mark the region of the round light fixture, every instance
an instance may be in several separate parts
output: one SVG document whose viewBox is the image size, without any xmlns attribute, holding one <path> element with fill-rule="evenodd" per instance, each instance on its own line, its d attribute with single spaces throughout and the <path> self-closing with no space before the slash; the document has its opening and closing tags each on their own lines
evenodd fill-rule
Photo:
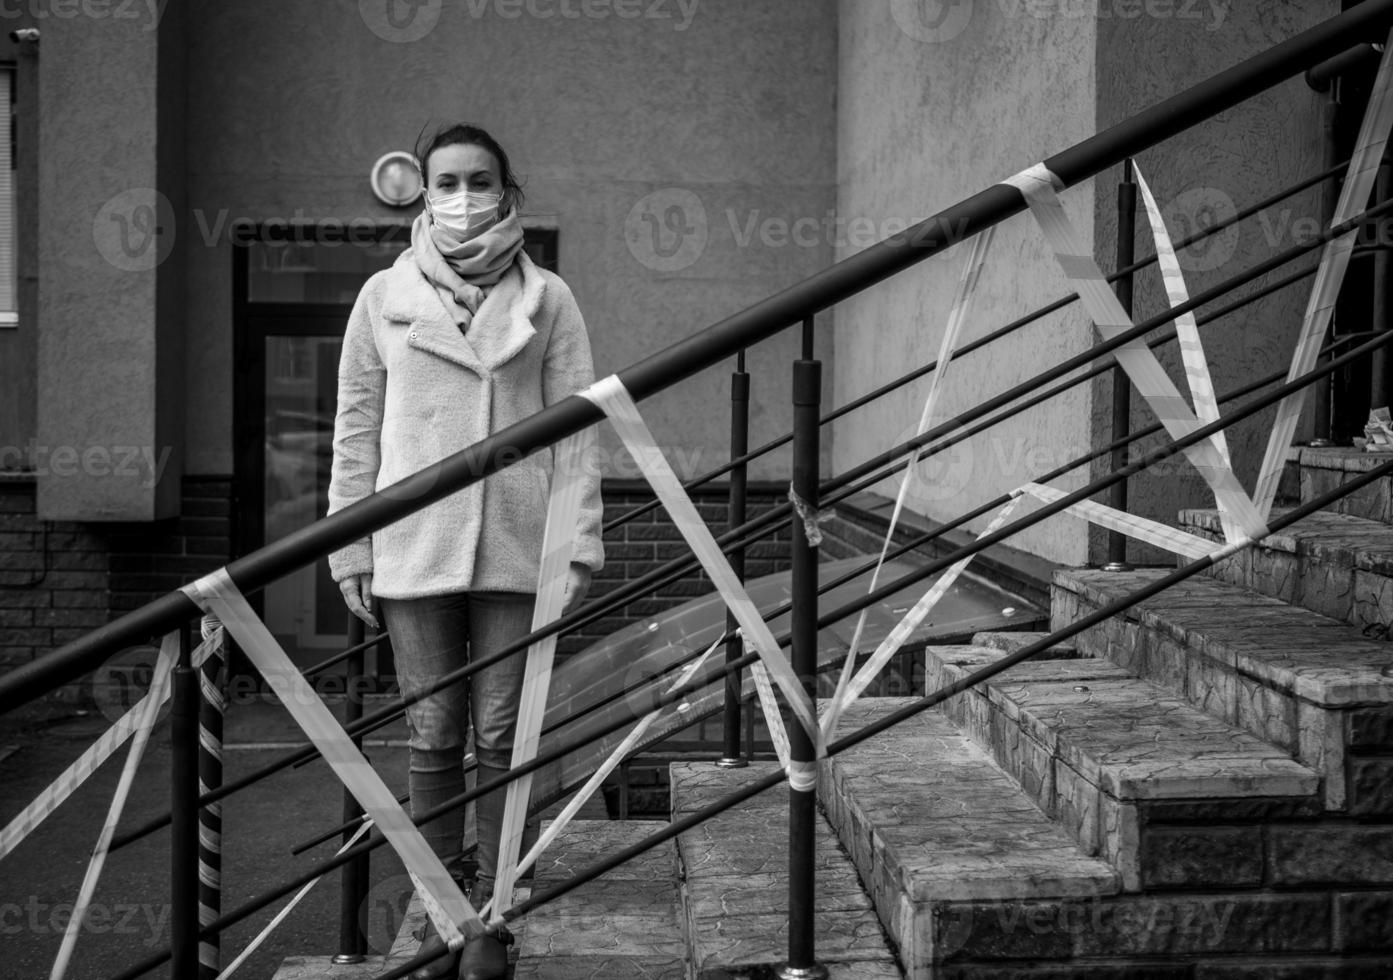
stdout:
<svg viewBox="0 0 1393 980">
<path fill-rule="evenodd" d="M 401 208 L 409 206 L 421 197 L 423 188 L 420 172 L 414 155 L 404 151 L 393 151 L 384 155 L 374 165 L 370 177 L 372 189 L 378 199 L 389 206 Z"/>
</svg>

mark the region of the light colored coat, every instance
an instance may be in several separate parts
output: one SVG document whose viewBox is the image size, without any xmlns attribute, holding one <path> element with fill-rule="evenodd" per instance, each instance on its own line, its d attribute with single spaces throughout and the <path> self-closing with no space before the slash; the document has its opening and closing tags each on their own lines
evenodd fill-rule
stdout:
<svg viewBox="0 0 1393 980">
<path fill-rule="evenodd" d="M 341 356 L 329 510 L 331 514 L 588 386 L 594 379 L 593 359 L 583 320 L 571 291 L 559 277 L 534 265 L 524 252 L 487 295 L 463 334 L 407 249 L 391 268 L 373 275 L 362 288 L 347 324 Z M 329 556 L 334 580 L 371 571 L 373 594 L 387 598 L 411 598 L 465 590 L 536 591 L 553 455 L 550 450 L 533 454 Z M 576 466 L 585 482 L 573 560 L 597 570 L 603 565 L 599 479 L 595 466 Z"/>
</svg>

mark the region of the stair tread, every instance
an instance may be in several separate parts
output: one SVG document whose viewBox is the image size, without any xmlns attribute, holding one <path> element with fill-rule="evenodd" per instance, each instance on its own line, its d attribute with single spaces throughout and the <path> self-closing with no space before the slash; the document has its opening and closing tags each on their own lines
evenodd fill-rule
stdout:
<svg viewBox="0 0 1393 980">
<path fill-rule="evenodd" d="M 681 937 L 675 853 L 671 842 L 663 842 L 639 857 L 533 910 L 524 919 L 518 946 L 517 976 L 538 978 L 594 976 L 681 978 L 686 953 Z M 576 872 L 598 858 L 644 839 L 658 827 L 649 821 L 574 820 L 544 854 L 537 871 L 536 886 L 539 890 L 572 878 Z"/>
<path fill-rule="evenodd" d="M 830 806 L 846 807 L 844 819 L 874 847 L 872 876 L 878 889 L 892 882 L 914 901 L 1067 897 L 1111 894 L 1119 888 L 1118 874 L 1103 861 L 1084 855 L 1072 839 L 1049 818 L 996 763 L 949 719 L 937 711 L 925 711 L 831 759 L 824 765 L 824 797 Z M 880 698 L 860 700 L 845 713 L 838 733 L 846 734 L 904 705 L 913 699 Z"/>
<path fill-rule="evenodd" d="M 1318 511 L 1269 534 L 1256 547 L 1294 554 L 1309 555 L 1320 560 L 1386 574 L 1393 574 L 1393 526 L 1377 521 L 1352 515 L 1323 511 Z M 1181 510 L 1179 519 L 1182 526 L 1192 526 L 1216 535 L 1222 532 L 1218 511 L 1210 508 Z M 1283 515 L 1288 511 L 1274 507 L 1273 516 Z"/>
<path fill-rule="evenodd" d="M 1063 661 L 1049 675 L 1038 670 L 1047 664 L 1022 664 L 985 683 L 985 696 L 1051 755 L 1118 800 L 1311 795 L 1318 790 L 1318 774 L 1294 761 L 1285 751 L 1197 709 L 1167 691 L 1113 665 L 1088 665 L 1086 661 Z M 940 659 L 946 678 L 955 679 L 967 670 L 947 658 L 963 659 L 958 647 L 930 647 L 929 654 Z M 1004 653 L 977 648 L 972 656 L 983 663 L 1003 657 Z M 1073 674 L 1059 667 L 1078 664 Z"/>
<path fill-rule="evenodd" d="M 1393 644 L 1364 637 L 1359 630 L 1340 621 L 1231 584 L 1196 575 L 1128 609 L 1126 617 L 1172 636 L 1176 641 L 1229 668 L 1324 707 L 1393 702 Z M 1066 569 L 1056 572 L 1055 584 L 1099 605 L 1112 602 L 1170 573 L 1168 569 L 1139 569 L 1127 572 L 1107 572 L 1089 569 Z"/>
<path fill-rule="evenodd" d="M 1034 631 L 986 631 L 973 634 L 970 645 L 1012 652 L 1018 650 L 1047 636 L 1048 632 Z M 1073 658 L 1079 655 L 1073 642 L 1067 642 L 1050 647 L 1039 655 L 1042 657 L 1049 656 L 1059 659 Z"/>
<path fill-rule="evenodd" d="M 778 963 L 788 956 L 788 791 L 786 781 L 679 835 L 678 848 L 684 876 L 685 916 L 692 964 L 697 971 Z M 819 815 L 815 823 L 816 887 L 814 902 L 818 960 L 827 964 L 856 965 L 846 976 L 901 977 L 871 904 L 851 862 L 825 820 Z M 777 762 L 754 762 L 742 769 L 721 769 L 712 763 L 681 763 L 669 767 L 673 817 L 689 814 L 778 769 Z M 851 967 L 835 968 L 834 975 Z"/>
</svg>

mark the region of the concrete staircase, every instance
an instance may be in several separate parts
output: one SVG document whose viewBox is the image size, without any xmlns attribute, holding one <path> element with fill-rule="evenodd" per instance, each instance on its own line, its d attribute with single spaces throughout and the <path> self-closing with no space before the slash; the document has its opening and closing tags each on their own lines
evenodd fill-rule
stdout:
<svg viewBox="0 0 1393 980">
<path fill-rule="evenodd" d="M 1257 547 L 829 760 L 821 767 L 815 915 L 819 956 L 833 978 L 939 980 L 1118 978 L 1210 980 L 1359 980 L 1393 976 L 1393 644 L 1386 639 L 1393 616 L 1393 486 L 1381 482 L 1336 513 L 1314 515 Z M 721 980 L 766 978 L 787 950 L 787 790 L 781 785 L 532 913 L 521 925 L 515 976 Z M 1061 627 L 1169 571 L 1158 568 L 1116 573 L 1065 569 L 1054 576 L 1051 625 Z M 538 871 L 538 889 L 647 834 L 654 824 L 587 821 L 573 825 Z M 926 691 L 936 689 L 1044 634 L 978 634 L 968 646 L 929 646 L 923 655 Z M 671 766 L 672 814 L 684 816 L 770 770 L 767 763 L 736 771 L 688 761 Z M 1287 481 L 1312 496 L 1368 461 L 1326 452 Z M 839 735 L 854 731 L 913 699 L 868 696 L 846 714 Z M 1180 522 L 1195 534 L 1218 535 L 1215 514 L 1186 510 Z"/>
</svg>

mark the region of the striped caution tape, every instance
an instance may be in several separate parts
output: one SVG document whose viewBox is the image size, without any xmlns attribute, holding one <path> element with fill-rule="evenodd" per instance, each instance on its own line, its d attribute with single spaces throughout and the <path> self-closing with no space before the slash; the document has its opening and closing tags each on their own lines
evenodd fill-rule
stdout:
<svg viewBox="0 0 1393 980">
<path fill-rule="evenodd" d="M 169 693 L 171 674 L 179 653 L 179 634 L 171 632 L 163 640 L 148 694 L 139 705 L 140 710 L 126 760 L 104 822 L 83 879 L 56 958 L 50 974 L 50 980 L 63 980 L 109 851 L 110 844 L 131 789 L 135 775 L 157 718 L 160 706 Z"/>
<path fill-rule="evenodd" d="M 1393 34 L 1391 30 L 1384 52 L 1332 220 L 1332 227 L 1353 218 L 1366 207 L 1375 184 L 1393 121 Z M 1350 261 L 1358 230 L 1351 230 L 1325 243 L 1304 315 L 1287 380 L 1295 381 L 1314 369 Z M 1263 514 L 1270 512 L 1307 391 L 1304 387 L 1280 400 L 1255 488 L 1254 500 Z"/>
<path fill-rule="evenodd" d="M 612 374 L 579 393 L 603 410 L 732 613 L 748 643 L 753 646 L 773 682 L 778 687 L 821 757 L 824 751 L 812 698 L 806 691 L 712 535 L 659 448 L 625 386 Z M 767 717 L 772 729 L 776 714 Z"/>
<path fill-rule="evenodd" d="M 1194 311 L 1178 314 L 1174 322 L 1187 382 L 1198 421 L 1206 426 L 1220 419 L 1217 398 Z M 1151 226 L 1158 264 L 1171 307 L 1178 307 L 1189 302 L 1190 297 L 1172 239 L 1154 195 L 1139 168 L 1134 163 L 1133 168 Z M 1241 536 L 1241 532 L 1228 512 L 1222 499 L 1217 501 L 1225 540 L 1234 540 Z M 1232 462 L 1225 434 L 1222 429 L 1214 432 L 1210 438 L 1226 466 L 1232 469 Z"/>
<path fill-rule="evenodd" d="M 561 616 L 583 490 L 584 454 L 589 444 L 590 428 L 562 440 L 556 447 L 531 629 L 540 630 Z M 529 646 L 511 760 L 514 769 L 536 757 L 546 706 L 557 638 L 553 632 Z M 500 909 L 510 907 L 518 869 L 517 864 L 530 795 L 533 774 L 527 773 L 511 781 L 506 788 L 506 797 L 494 892 Z"/>
<path fill-rule="evenodd" d="M 378 775 L 247 602 L 224 567 L 182 589 L 199 607 L 216 615 L 339 778 L 359 802 L 403 861 L 439 934 L 453 948 L 461 947 L 466 937 L 481 934 L 485 927 L 458 886 Z"/>
<path fill-rule="evenodd" d="M 1108 530 L 1112 530 L 1192 560 L 1208 557 L 1218 552 L 1222 546 L 1178 529 L 1140 516 L 1121 511 L 1093 501 L 1081 500 L 1065 508 L 1063 512 L 1086 520 Z M 1027 494 L 1047 503 L 1058 501 L 1067 495 L 1063 490 L 1035 483 L 1029 483 L 1014 491 L 1015 495 Z"/>
<path fill-rule="evenodd" d="M 853 704 L 888 663 L 952 586 L 971 561 L 973 556 L 966 556 L 948 568 L 893 628 L 839 696 L 834 699 L 822 718 L 824 737 L 831 738 L 845 710 Z M 1020 497 L 1012 497 L 978 536 L 979 539 L 996 532 L 1007 520 L 1020 502 Z"/>
<path fill-rule="evenodd" d="M 151 694 L 147 693 L 71 764 L 44 790 L 0 831 L 0 860 L 5 857 L 65 801 L 137 731 Z M 204 641 L 193 653 L 193 664 L 198 665 L 222 644 L 222 633 L 218 632 Z M 160 698 L 160 705 L 168 698 L 169 690 L 167 686 Z"/>
<path fill-rule="evenodd" d="M 228 966 L 216 975 L 216 980 L 226 980 L 254 954 L 283 922 L 310 891 L 323 879 L 324 875 L 320 875 L 305 884 L 256 936 Z M 339 848 L 335 855 L 341 855 L 359 841 L 373 827 L 370 818 L 360 827 L 350 839 Z"/>
<path fill-rule="evenodd" d="M 1071 280 L 1088 313 L 1105 339 L 1111 339 L 1135 326 L 1061 207 L 1057 192 L 1060 182 L 1043 164 L 1039 164 L 1004 182 L 1020 191 L 1046 237 L 1065 276 Z M 1113 355 L 1172 438 L 1181 439 L 1202 426 L 1145 342 L 1137 338 L 1118 348 Z M 1266 532 L 1265 522 L 1211 438 L 1188 446 L 1184 452 L 1228 512 L 1232 515 L 1239 533 L 1255 538 Z"/>
<path fill-rule="evenodd" d="M 635 748 L 648 730 L 663 715 L 663 709 L 656 709 L 643 717 L 574 795 L 517 865 L 517 874 L 525 873 L 566 828 L 606 779 Z M 723 636 L 714 642 L 697 659 L 682 670 L 676 679 L 665 691 L 669 694 L 686 684 L 706 662 L 724 641 Z M 496 890 L 494 895 L 479 912 L 486 917 L 495 909 L 502 909 L 506 904 L 500 900 L 499 894 Z M 680 703 L 675 709 L 680 713 L 685 706 Z"/>
<path fill-rule="evenodd" d="M 207 659 L 198 667 L 201 696 L 199 708 L 199 792 L 202 797 L 222 785 L 222 738 L 226 698 L 220 684 L 224 662 L 223 650 L 220 645 L 213 647 Z M 199 808 L 198 834 L 199 916 L 200 926 L 207 926 L 217 919 L 221 910 L 221 880 L 222 800 L 215 800 Z M 212 980 L 217 976 L 220 957 L 221 935 L 216 933 L 199 939 L 199 962 L 200 980 Z M 201 625 L 202 636 L 205 641 L 215 634 L 221 635 L 221 627 L 215 617 L 205 616 Z"/>
<path fill-rule="evenodd" d="M 943 382 L 976 293 L 985 261 L 995 230 L 993 226 L 974 237 L 968 256 L 960 272 L 953 302 L 946 322 L 937 360 L 915 434 L 920 436 L 929 429 L 935 416 Z M 867 588 L 868 593 L 875 591 L 896 529 L 904 507 L 908 489 L 920 457 L 920 448 L 912 450 L 904 477 L 900 485 L 878 559 Z M 839 704 L 855 672 L 855 662 L 869 610 L 865 608 L 859 613 L 832 700 L 833 705 Z M 824 722 L 823 731 L 825 736 L 830 736 L 830 730 Z"/>
</svg>

